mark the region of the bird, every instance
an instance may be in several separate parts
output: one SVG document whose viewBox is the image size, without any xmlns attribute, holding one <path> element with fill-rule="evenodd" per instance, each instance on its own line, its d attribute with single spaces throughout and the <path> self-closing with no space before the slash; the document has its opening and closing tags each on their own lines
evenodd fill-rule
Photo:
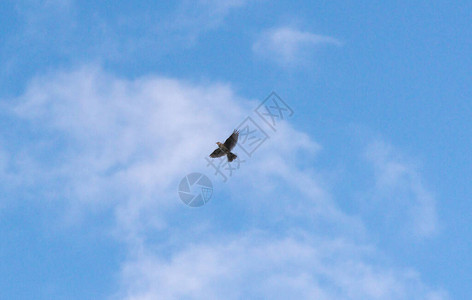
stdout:
<svg viewBox="0 0 472 300">
<path fill-rule="evenodd" d="M 228 137 L 224 143 L 216 142 L 218 146 L 218 148 L 213 151 L 210 155 L 210 157 L 215 158 L 220 157 L 226 155 L 228 160 L 228 162 L 232 162 L 233 160 L 237 158 L 237 155 L 231 152 L 231 151 L 235 146 L 237 143 L 239 135 L 239 131 L 238 130 L 234 130 L 232 134 Z"/>
</svg>

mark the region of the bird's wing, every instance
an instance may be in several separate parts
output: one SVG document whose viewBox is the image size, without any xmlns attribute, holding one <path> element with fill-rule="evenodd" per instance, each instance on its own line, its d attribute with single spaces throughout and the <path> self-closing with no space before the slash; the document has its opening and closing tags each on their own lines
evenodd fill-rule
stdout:
<svg viewBox="0 0 472 300">
<path fill-rule="evenodd" d="M 234 131 L 230 137 L 224 142 L 224 146 L 229 150 L 231 151 L 233 149 L 237 142 L 238 141 L 239 131 L 235 130 Z"/>
<path fill-rule="evenodd" d="M 226 154 L 219 148 L 215 149 L 210 155 L 210 157 L 215 158 L 220 157 Z"/>
</svg>

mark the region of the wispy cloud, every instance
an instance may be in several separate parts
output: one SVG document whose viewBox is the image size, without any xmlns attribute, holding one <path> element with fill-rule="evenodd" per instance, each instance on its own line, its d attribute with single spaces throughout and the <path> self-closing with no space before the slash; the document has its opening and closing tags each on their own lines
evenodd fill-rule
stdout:
<svg viewBox="0 0 472 300">
<path fill-rule="evenodd" d="M 279 64 L 285 66 L 294 66 L 309 62 L 313 55 L 313 54 L 319 47 L 331 45 L 338 46 L 343 45 L 338 39 L 328 36 L 316 34 L 310 32 L 304 31 L 289 27 L 279 27 L 262 33 L 260 37 L 253 45 L 253 50 L 255 54 L 263 58 L 267 58 L 274 61 Z"/>
<path fill-rule="evenodd" d="M 224 20 L 233 10 L 244 7 L 250 1 L 246 0 L 225 0 L 221 1 L 217 0 L 205 0 L 191 1 L 185 0 L 180 3 L 174 15 L 171 16 L 165 25 L 166 30 L 170 29 L 184 38 L 190 43 L 194 43 L 198 37 L 208 31 L 213 30 L 220 26 Z"/>
<path fill-rule="evenodd" d="M 372 247 L 361 247 L 341 239 L 322 239 L 287 237 L 273 238 L 255 233 L 245 233 L 244 236 L 227 238 L 202 244 L 192 244 L 176 251 L 169 257 L 163 258 L 150 253 L 143 253 L 124 265 L 123 272 L 124 289 L 118 298 L 133 299 L 153 299 L 157 298 L 174 299 L 188 298 L 195 299 L 230 299 L 253 298 L 285 299 L 289 298 L 306 299 L 426 299 L 434 300 L 449 299 L 444 291 L 431 289 L 424 285 L 416 272 L 406 269 L 396 269 L 374 262 L 379 256 Z"/>
<path fill-rule="evenodd" d="M 136 60 L 146 57 L 146 64 L 154 58 L 190 48 L 196 44 L 201 36 L 208 32 L 219 28 L 232 11 L 245 6 L 249 1 L 238 0 L 212 1 L 208 0 L 190 1 L 185 0 L 166 4 L 167 9 L 157 10 L 149 10 L 144 6 L 137 5 L 132 9 L 125 12 L 118 10 L 108 10 L 98 4 L 85 5 L 79 9 L 76 2 L 72 0 L 26 0 L 18 2 L 10 13 L 15 14 L 19 25 L 14 26 L 1 37 L 6 41 L 0 45 L 0 60 L 5 67 L 0 73 L 7 81 L 12 75 L 19 76 L 17 69 L 35 63 L 41 63 L 53 68 L 64 62 L 79 65 L 96 61 L 125 65 L 131 60 L 136 66 Z M 34 48 L 34 53 L 30 51 Z"/>
<path fill-rule="evenodd" d="M 436 201 L 434 195 L 424 185 L 421 174 L 417 170 L 414 164 L 403 157 L 392 146 L 380 141 L 376 141 L 368 146 L 365 155 L 368 160 L 373 164 L 375 172 L 375 188 L 373 191 L 374 202 L 370 203 L 383 215 L 387 217 L 383 221 L 399 219 L 397 217 L 408 219 L 408 227 L 403 229 L 407 232 L 411 232 L 420 237 L 430 236 L 438 231 L 438 219 L 436 209 Z M 397 221 L 394 221 L 389 225 L 398 227 Z"/>
</svg>

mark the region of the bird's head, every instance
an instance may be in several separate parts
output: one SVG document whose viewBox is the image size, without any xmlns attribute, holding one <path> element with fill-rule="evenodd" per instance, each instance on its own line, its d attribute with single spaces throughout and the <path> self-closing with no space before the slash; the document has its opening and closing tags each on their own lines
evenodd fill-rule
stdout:
<svg viewBox="0 0 472 300">
<path fill-rule="evenodd" d="M 220 142 L 216 142 L 217 145 L 220 146 L 223 144 Z"/>
</svg>

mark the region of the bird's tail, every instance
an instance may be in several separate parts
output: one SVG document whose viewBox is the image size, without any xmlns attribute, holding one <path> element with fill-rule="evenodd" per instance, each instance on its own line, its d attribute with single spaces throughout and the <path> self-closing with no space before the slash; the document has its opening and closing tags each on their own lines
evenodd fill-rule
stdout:
<svg viewBox="0 0 472 300">
<path fill-rule="evenodd" d="M 229 152 L 227 155 L 228 161 L 231 162 L 238 157 L 236 156 L 238 155 L 233 154 L 235 153 Z"/>
</svg>

